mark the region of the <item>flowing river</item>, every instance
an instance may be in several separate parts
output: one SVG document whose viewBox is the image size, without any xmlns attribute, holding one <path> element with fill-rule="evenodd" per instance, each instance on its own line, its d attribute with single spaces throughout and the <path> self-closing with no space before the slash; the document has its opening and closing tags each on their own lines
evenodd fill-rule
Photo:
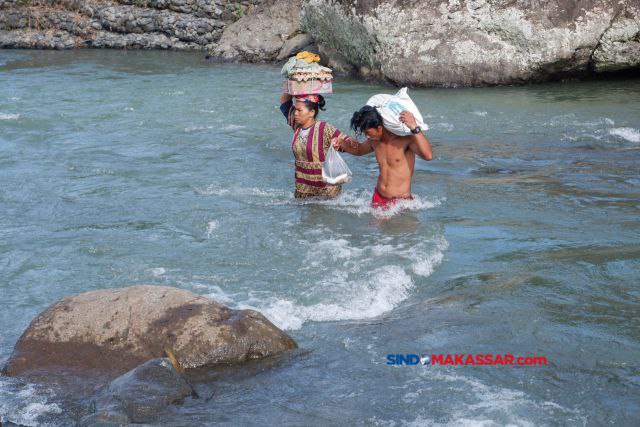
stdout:
<svg viewBox="0 0 640 427">
<path fill-rule="evenodd" d="M 298 202 L 293 197 L 293 160 L 290 131 L 277 107 L 282 82 L 278 66 L 211 64 L 195 53 L 82 50 L 61 52 L 0 50 L 0 366 L 6 361 L 21 333 L 38 313 L 60 298 L 85 291 L 136 284 L 170 285 L 204 295 L 232 307 L 257 309 L 292 336 L 304 351 L 270 368 L 196 384 L 204 397 L 168 407 L 161 417 L 163 425 L 576 425 L 631 425 L 640 420 L 640 80 L 569 82 L 513 87 L 462 89 L 410 89 L 409 93 L 424 115 L 435 158 L 430 162 L 417 160 L 412 190 L 416 197 L 399 211 L 381 213 L 368 207 L 377 178 L 376 158 L 343 156 L 355 175 L 336 201 Z M 0 420 L 27 425 L 68 425 L 74 418 L 63 389 L 0 376 Z M 388 354 L 508 354 L 545 357 L 548 364 L 531 366 L 388 365 Z M 347 131 L 350 115 L 376 93 L 393 93 L 396 89 L 339 77 L 320 117 Z"/>
</svg>

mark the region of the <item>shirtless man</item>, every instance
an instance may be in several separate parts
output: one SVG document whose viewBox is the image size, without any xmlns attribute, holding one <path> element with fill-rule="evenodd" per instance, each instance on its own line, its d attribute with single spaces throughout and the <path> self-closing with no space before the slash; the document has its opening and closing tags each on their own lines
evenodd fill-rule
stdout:
<svg viewBox="0 0 640 427">
<path fill-rule="evenodd" d="M 401 199 L 412 199 L 411 190 L 411 181 L 414 170 L 416 153 L 420 158 L 429 161 L 433 158 L 431 145 L 422 132 L 421 128 L 417 126 L 415 118 L 409 111 L 403 111 L 400 115 L 400 120 L 411 129 L 412 135 L 406 136 L 398 136 L 388 131 L 383 124 L 383 119 L 375 107 L 366 106 L 355 112 L 351 120 L 351 128 L 358 134 L 364 134 L 367 138 L 362 144 L 357 141 L 343 134 L 333 140 L 333 145 L 337 150 L 360 156 L 374 152 L 378 163 L 380 172 L 371 205 L 378 208 L 388 209 Z"/>
</svg>

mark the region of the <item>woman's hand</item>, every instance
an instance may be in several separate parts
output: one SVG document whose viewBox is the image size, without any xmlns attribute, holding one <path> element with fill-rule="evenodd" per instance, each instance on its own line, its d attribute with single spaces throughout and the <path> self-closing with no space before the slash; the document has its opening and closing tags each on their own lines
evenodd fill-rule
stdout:
<svg viewBox="0 0 640 427">
<path fill-rule="evenodd" d="M 411 112 L 405 110 L 401 112 L 399 116 L 399 120 L 412 130 L 416 128 L 417 124 L 416 120 L 414 116 Z"/>
<path fill-rule="evenodd" d="M 285 103 L 292 99 L 292 95 L 291 95 L 287 93 L 283 93 L 281 96 L 280 101 L 281 104 Z"/>
</svg>

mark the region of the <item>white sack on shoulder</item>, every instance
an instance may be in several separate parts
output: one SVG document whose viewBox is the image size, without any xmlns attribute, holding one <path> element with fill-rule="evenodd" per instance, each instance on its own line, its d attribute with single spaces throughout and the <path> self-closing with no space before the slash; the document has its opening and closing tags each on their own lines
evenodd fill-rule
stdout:
<svg viewBox="0 0 640 427">
<path fill-rule="evenodd" d="M 402 111 L 408 111 L 412 113 L 416 120 L 417 125 L 424 131 L 429 127 L 425 124 L 421 114 L 407 93 L 407 88 L 403 87 L 395 95 L 381 94 L 375 95 L 368 100 L 366 105 L 375 107 L 381 115 L 383 119 L 385 128 L 389 131 L 397 135 L 402 136 L 411 135 L 411 131 L 405 124 L 400 121 L 399 116 Z"/>
</svg>

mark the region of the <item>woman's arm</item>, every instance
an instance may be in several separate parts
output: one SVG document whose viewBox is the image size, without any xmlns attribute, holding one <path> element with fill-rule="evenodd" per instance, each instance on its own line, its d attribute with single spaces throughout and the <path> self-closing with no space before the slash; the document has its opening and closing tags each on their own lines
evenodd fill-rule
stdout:
<svg viewBox="0 0 640 427">
<path fill-rule="evenodd" d="M 291 111 L 293 104 L 292 95 L 287 93 L 283 93 L 280 98 L 280 109 L 282 113 L 286 119 L 289 126 L 293 127 L 293 121 Z"/>
<path fill-rule="evenodd" d="M 283 93 L 280 98 L 280 103 L 283 104 L 291 100 L 292 100 L 293 96 L 287 93 Z"/>
</svg>

